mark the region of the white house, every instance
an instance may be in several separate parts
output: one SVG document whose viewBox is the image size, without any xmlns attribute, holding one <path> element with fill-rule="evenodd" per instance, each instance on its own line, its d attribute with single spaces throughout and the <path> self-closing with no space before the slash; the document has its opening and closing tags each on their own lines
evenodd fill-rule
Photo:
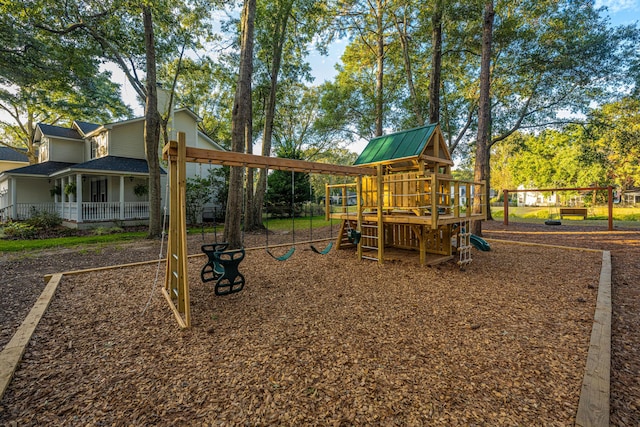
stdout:
<svg viewBox="0 0 640 427">
<path fill-rule="evenodd" d="M 38 145 L 39 158 L 37 164 L 19 167 L 0 172 L 0 221 L 28 219 L 34 211 L 58 212 L 67 227 L 81 228 L 118 223 L 128 225 L 146 223 L 149 214 L 148 191 L 148 168 L 145 154 L 144 137 L 144 117 L 103 125 L 74 121 L 70 128 L 41 124 L 36 127 L 35 141 Z M 189 109 L 183 108 L 173 111 L 168 127 L 170 139 L 175 139 L 178 131 L 186 133 L 187 146 L 201 148 L 223 150 L 222 147 L 198 130 L 199 117 Z M 206 176 L 200 164 L 188 164 L 188 176 Z M 165 197 L 166 171 L 161 169 L 161 194 Z"/>
<path fill-rule="evenodd" d="M 517 192 L 517 206 L 552 206 L 556 205 L 558 201 L 556 192 L 546 193 L 535 191 L 526 191 L 522 192 Z M 518 188 L 518 190 L 525 190 L 525 186 L 521 185 Z"/>
</svg>

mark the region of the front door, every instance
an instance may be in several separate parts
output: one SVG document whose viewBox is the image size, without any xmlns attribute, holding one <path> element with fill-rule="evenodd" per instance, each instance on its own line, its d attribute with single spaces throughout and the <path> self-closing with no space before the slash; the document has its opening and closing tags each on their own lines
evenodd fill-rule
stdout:
<svg viewBox="0 0 640 427">
<path fill-rule="evenodd" d="M 100 179 L 95 179 L 91 181 L 91 198 L 92 202 L 108 202 L 107 191 L 107 178 Z"/>
</svg>

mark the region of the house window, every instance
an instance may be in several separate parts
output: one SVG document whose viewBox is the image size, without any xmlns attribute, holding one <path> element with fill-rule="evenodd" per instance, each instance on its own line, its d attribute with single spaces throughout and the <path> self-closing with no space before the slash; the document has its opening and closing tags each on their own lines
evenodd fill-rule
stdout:
<svg viewBox="0 0 640 427">
<path fill-rule="evenodd" d="M 96 137 L 92 137 L 94 138 L 91 138 L 91 156 L 90 154 L 91 159 L 93 159 L 97 158 L 98 151 L 99 147 L 99 142 L 97 138 Z"/>
<path fill-rule="evenodd" d="M 46 162 L 49 160 L 49 156 L 48 147 L 49 143 L 48 139 L 43 138 L 39 148 L 39 162 L 41 163 Z"/>
<path fill-rule="evenodd" d="M 103 203 L 108 201 L 107 194 L 107 178 L 104 179 L 92 180 L 91 185 L 91 202 L 101 202 Z"/>
</svg>

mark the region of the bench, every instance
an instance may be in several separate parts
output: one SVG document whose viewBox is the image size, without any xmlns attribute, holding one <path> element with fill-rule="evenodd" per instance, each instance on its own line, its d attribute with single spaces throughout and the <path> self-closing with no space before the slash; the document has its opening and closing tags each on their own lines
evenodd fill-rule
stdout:
<svg viewBox="0 0 640 427">
<path fill-rule="evenodd" d="M 586 220 L 587 216 L 587 208 L 560 208 L 560 218 L 562 219 L 566 216 L 579 216 Z"/>
</svg>

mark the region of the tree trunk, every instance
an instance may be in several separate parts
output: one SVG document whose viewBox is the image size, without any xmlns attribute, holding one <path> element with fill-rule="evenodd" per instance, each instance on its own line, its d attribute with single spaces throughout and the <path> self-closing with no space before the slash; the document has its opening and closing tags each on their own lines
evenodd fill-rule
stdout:
<svg viewBox="0 0 640 427">
<path fill-rule="evenodd" d="M 417 125 L 420 126 L 424 125 L 424 118 L 422 114 L 422 111 L 413 80 L 412 67 L 409 49 L 409 38 L 404 28 L 401 28 L 401 24 L 399 20 L 396 20 L 396 28 L 398 32 L 401 44 L 405 69 L 405 74 L 409 91 L 411 103 Z M 404 24 L 406 29 L 406 21 Z"/>
<path fill-rule="evenodd" d="M 270 75 L 270 90 L 265 112 L 265 120 L 263 130 L 262 156 L 271 156 L 273 127 L 275 112 L 279 72 L 281 67 L 281 63 L 284 44 L 287 38 L 287 26 L 294 0 L 290 0 L 284 7 L 280 14 L 276 32 L 273 37 L 273 54 Z M 250 229 L 262 228 L 263 205 L 267 186 L 267 169 L 261 169 L 258 174 L 258 178 L 255 191 L 254 204 L 251 217 L 251 221 L 247 228 Z"/>
<path fill-rule="evenodd" d="M 152 15 L 150 6 L 142 6 L 143 15 L 146 61 L 146 93 L 145 116 L 144 134 L 146 158 L 148 163 L 149 181 L 149 218 L 148 237 L 152 238 L 159 237 L 162 231 L 161 210 L 160 167 L 159 156 L 160 118 L 157 107 L 156 68 L 155 44 Z"/>
<path fill-rule="evenodd" d="M 384 70 L 384 41 L 383 10 L 383 6 L 381 0 L 377 0 L 377 17 L 376 15 L 378 33 L 377 34 L 377 70 L 376 81 L 375 104 L 375 127 L 376 125 L 375 136 L 381 136 L 383 132 L 383 100 L 384 88 L 383 84 Z"/>
<path fill-rule="evenodd" d="M 256 0 L 245 0 L 242 14 L 241 29 L 241 52 L 239 73 L 232 114 L 232 132 L 231 150 L 237 152 L 243 152 L 247 143 L 251 143 L 251 104 L 251 80 L 253 68 L 254 19 L 255 19 Z M 243 167 L 231 167 L 230 173 L 227 204 L 224 233 L 224 238 L 229 244 L 230 249 L 242 248 L 242 230 L 241 232 L 243 201 Z"/>
<path fill-rule="evenodd" d="M 480 77 L 480 87 L 476 155 L 474 171 L 474 180 L 477 181 L 487 180 L 489 176 L 489 164 L 488 166 L 490 143 L 491 115 L 490 94 L 490 73 L 492 42 L 492 33 L 494 17 L 493 0 L 485 2 L 482 38 L 482 51 Z M 472 228 L 472 232 L 478 236 L 482 236 L 482 225 L 481 221 L 474 221 Z M 481 201 L 477 191 L 473 201 L 473 211 L 476 213 L 481 211 Z M 486 207 L 488 210 L 488 198 L 490 183 L 486 181 L 485 194 L 485 199 Z"/>
<path fill-rule="evenodd" d="M 430 123 L 439 123 L 440 97 L 441 64 L 442 60 L 442 26 L 443 4 L 442 0 L 435 1 L 435 9 L 432 18 L 432 53 L 431 74 L 429 92 L 429 117 Z"/>
</svg>

